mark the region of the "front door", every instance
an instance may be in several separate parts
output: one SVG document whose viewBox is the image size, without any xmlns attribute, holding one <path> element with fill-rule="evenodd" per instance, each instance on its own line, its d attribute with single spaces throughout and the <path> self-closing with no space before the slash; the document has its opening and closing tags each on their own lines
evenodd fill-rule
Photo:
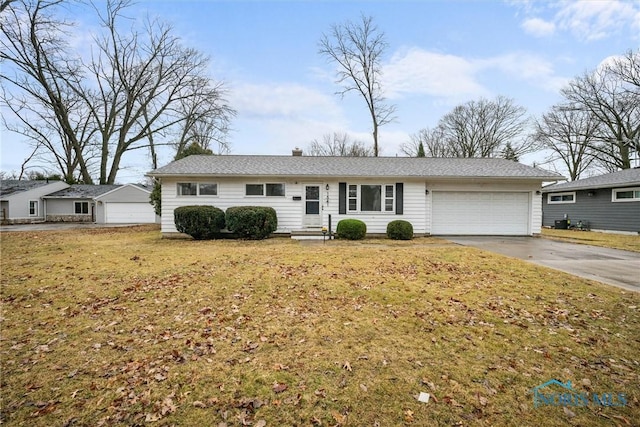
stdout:
<svg viewBox="0 0 640 427">
<path fill-rule="evenodd" d="M 321 189 L 320 185 L 312 184 L 304 185 L 304 214 L 303 225 L 306 227 L 322 227 L 321 204 Z"/>
</svg>

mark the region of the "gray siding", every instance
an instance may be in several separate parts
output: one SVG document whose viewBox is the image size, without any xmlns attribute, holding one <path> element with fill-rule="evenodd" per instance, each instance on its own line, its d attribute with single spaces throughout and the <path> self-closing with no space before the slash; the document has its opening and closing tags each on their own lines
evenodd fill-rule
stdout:
<svg viewBox="0 0 640 427">
<path fill-rule="evenodd" d="M 563 220 L 565 213 L 568 217 L 574 225 L 579 219 L 588 221 L 590 228 L 597 230 L 604 230 L 634 232 L 640 232 L 640 201 L 628 202 L 612 202 L 612 188 L 607 189 L 587 190 L 576 190 L 575 203 L 548 204 L 548 193 L 543 194 L 543 226 L 554 226 L 556 220 Z M 595 191 L 593 196 L 588 195 L 588 191 Z"/>
</svg>

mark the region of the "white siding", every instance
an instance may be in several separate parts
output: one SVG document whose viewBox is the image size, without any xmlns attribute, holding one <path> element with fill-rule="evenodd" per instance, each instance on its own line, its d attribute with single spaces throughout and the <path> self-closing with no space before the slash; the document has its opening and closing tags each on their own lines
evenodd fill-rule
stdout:
<svg viewBox="0 0 640 427">
<path fill-rule="evenodd" d="M 176 207 L 188 205 L 209 205 L 217 207 L 223 210 L 233 206 L 265 206 L 275 208 L 278 219 L 278 232 L 288 232 L 301 229 L 303 202 L 293 200 L 293 196 L 301 196 L 301 182 L 276 178 L 270 179 L 238 179 L 224 178 L 198 179 L 178 178 L 162 178 L 162 204 L 161 229 L 163 233 L 176 233 L 173 211 Z M 218 183 L 218 196 L 177 196 L 177 182 L 187 182 Z M 285 197 L 245 196 L 245 184 L 259 184 L 262 183 L 285 183 Z"/>
</svg>

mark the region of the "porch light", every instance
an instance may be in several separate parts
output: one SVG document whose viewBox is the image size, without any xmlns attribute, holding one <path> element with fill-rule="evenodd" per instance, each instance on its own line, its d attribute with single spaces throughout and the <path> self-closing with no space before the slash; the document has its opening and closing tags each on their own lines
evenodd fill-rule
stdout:
<svg viewBox="0 0 640 427">
<path fill-rule="evenodd" d="M 425 189 L 425 194 L 428 195 L 429 194 L 429 190 L 427 189 Z"/>
<path fill-rule="evenodd" d="M 592 190 L 588 191 L 587 195 L 590 197 L 591 197 L 595 196 L 596 192 Z"/>
<path fill-rule="evenodd" d="M 325 189 L 327 191 L 329 191 L 330 187 L 329 184 L 326 184 Z"/>
</svg>

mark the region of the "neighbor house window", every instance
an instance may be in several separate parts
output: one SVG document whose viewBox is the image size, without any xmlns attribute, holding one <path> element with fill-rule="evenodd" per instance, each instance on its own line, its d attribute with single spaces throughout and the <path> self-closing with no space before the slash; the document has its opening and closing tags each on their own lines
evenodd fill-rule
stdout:
<svg viewBox="0 0 640 427">
<path fill-rule="evenodd" d="M 245 184 L 245 196 L 258 196 L 277 197 L 281 197 L 285 196 L 285 183 L 268 183 L 264 184 Z"/>
<path fill-rule="evenodd" d="M 575 202 L 575 198 L 576 196 L 575 192 L 570 192 L 566 193 L 561 193 L 549 194 L 548 197 L 548 204 L 576 203 Z"/>
<path fill-rule="evenodd" d="M 74 213 L 77 214 L 88 214 L 89 212 L 89 202 L 84 201 L 86 202 L 74 202 Z"/>
<path fill-rule="evenodd" d="M 612 202 L 627 202 L 640 201 L 640 187 L 635 188 L 613 189 L 612 196 Z"/>
<path fill-rule="evenodd" d="M 217 183 L 177 183 L 177 194 L 180 196 L 217 196 Z"/>
<path fill-rule="evenodd" d="M 358 211 L 358 206 L 360 212 L 393 212 L 395 204 L 395 185 L 378 185 L 365 184 L 361 185 L 348 185 L 348 211 Z"/>
<path fill-rule="evenodd" d="M 37 201 L 29 201 L 29 215 L 32 216 L 38 216 L 38 210 L 39 202 Z"/>
</svg>

